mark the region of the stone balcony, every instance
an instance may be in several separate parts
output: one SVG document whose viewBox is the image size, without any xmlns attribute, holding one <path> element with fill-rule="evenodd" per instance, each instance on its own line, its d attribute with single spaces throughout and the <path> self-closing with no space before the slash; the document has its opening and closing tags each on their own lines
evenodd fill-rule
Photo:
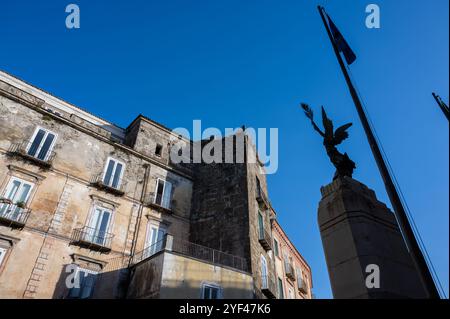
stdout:
<svg viewBox="0 0 450 319">
<path fill-rule="evenodd" d="M 156 203 L 155 196 L 154 194 L 149 194 L 145 197 L 144 201 L 144 205 L 153 209 L 159 212 L 168 214 L 172 214 L 173 212 L 172 207 L 172 203 L 169 204 L 168 207 L 165 207 L 161 205 Z"/>
<path fill-rule="evenodd" d="M 23 205 L 19 204 L 13 204 L 9 199 L 0 198 L 0 224 L 10 227 L 15 228 L 23 228 L 27 221 L 30 214 L 30 210 Z"/>
<path fill-rule="evenodd" d="M 29 150 L 32 143 L 26 142 L 19 143 L 11 144 L 9 151 L 9 154 L 20 157 L 25 160 L 42 168 L 47 169 L 51 168 L 53 164 L 53 161 L 56 155 L 56 153 L 52 151 L 49 151 L 44 154 L 39 153 L 34 155 L 30 154 Z"/>
<path fill-rule="evenodd" d="M 285 265 L 285 269 L 286 277 L 292 281 L 295 281 L 296 279 L 296 278 L 293 266 L 289 263 L 286 263 Z"/>
<path fill-rule="evenodd" d="M 269 299 L 276 299 L 277 293 L 277 287 L 275 281 L 275 279 L 271 276 L 261 276 L 261 292 Z"/>
<path fill-rule="evenodd" d="M 110 233 L 102 231 L 89 227 L 84 227 L 82 228 L 74 229 L 71 242 L 72 244 L 77 245 L 81 247 L 96 251 L 103 252 L 103 253 L 111 251 L 111 245 L 114 235 Z"/>
<path fill-rule="evenodd" d="M 266 210 L 270 208 L 271 206 L 267 196 L 261 188 L 258 188 L 256 192 L 256 199 L 259 204 L 261 209 L 264 210 Z"/>
<path fill-rule="evenodd" d="M 259 232 L 258 236 L 258 240 L 259 242 L 266 251 L 268 251 L 272 250 L 272 238 L 270 234 L 267 230 L 263 229 L 265 230 L 260 229 Z"/>
<path fill-rule="evenodd" d="M 308 288 L 307 284 L 305 280 L 301 278 L 299 278 L 298 282 L 297 280 L 297 285 L 298 289 L 300 292 L 305 294 L 308 293 Z"/>
<path fill-rule="evenodd" d="M 104 182 L 104 179 L 103 174 L 99 174 L 92 177 L 91 181 L 91 185 L 92 185 L 98 189 L 112 194 L 118 196 L 123 196 L 125 193 L 123 187 L 124 183 L 124 179 L 122 178 L 114 184 L 112 183 L 108 184 Z"/>
</svg>

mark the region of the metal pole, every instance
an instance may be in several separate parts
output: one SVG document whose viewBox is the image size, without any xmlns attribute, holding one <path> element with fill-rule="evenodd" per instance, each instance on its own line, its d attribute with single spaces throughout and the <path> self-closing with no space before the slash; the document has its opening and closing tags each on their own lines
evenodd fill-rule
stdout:
<svg viewBox="0 0 450 319">
<path fill-rule="evenodd" d="M 324 8 L 318 5 L 318 9 L 326 29 L 335 53 L 351 94 L 353 100 L 373 154 L 377 164 L 378 168 L 383 179 L 386 190 L 391 202 L 396 218 L 414 264 L 420 276 L 423 285 L 430 299 L 439 299 L 440 297 L 433 279 L 421 250 L 416 240 L 402 203 L 396 189 L 381 153 L 380 149 L 371 129 L 360 100 L 350 78 L 341 56 L 333 38 L 324 14 Z"/>
<path fill-rule="evenodd" d="M 446 105 L 445 104 L 440 97 L 433 92 L 432 94 L 438 104 L 440 108 L 446 117 L 448 121 L 449 119 L 449 107 Z"/>
</svg>

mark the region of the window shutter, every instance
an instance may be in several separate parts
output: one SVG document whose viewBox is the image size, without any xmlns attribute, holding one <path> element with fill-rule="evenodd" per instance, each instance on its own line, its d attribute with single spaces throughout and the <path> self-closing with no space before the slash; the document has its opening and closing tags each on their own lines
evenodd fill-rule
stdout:
<svg viewBox="0 0 450 319">
<path fill-rule="evenodd" d="M 162 205 L 163 207 L 169 209 L 170 207 L 171 194 L 172 190 L 172 185 L 171 183 L 166 181 L 165 184 L 164 192 L 163 196 Z"/>
</svg>

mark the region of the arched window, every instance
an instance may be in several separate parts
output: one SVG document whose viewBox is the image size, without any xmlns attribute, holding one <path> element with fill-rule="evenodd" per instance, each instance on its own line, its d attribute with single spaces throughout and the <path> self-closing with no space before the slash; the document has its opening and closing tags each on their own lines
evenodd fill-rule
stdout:
<svg viewBox="0 0 450 319">
<path fill-rule="evenodd" d="M 262 288 L 267 288 L 268 286 L 268 273 L 267 262 L 264 256 L 261 255 L 261 272 Z"/>
</svg>

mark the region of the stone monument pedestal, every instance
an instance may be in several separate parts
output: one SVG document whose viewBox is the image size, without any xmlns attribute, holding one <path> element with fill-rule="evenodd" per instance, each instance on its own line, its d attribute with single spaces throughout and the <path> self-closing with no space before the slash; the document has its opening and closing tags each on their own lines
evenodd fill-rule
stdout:
<svg viewBox="0 0 450 319">
<path fill-rule="evenodd" d="M 375 192 L 365 185 L 351 178 L 346 177 L 336 179 L 330 184 L 321 188 L 322 198 L 319 205 L 318 214 L 318 221 L 330 279 L 334 298 L 339 299 L 375 299 L 410 298 L 425 298 L 426 294 L 408 251 L 399 229 L 393 212 L 383 203 L 377 200 Z M 373 287 L 376 282 L 374 266 L 379 268 L 379 288 Z M 370 284 L 367 285 L 368 275 Z"/>
</svg>

